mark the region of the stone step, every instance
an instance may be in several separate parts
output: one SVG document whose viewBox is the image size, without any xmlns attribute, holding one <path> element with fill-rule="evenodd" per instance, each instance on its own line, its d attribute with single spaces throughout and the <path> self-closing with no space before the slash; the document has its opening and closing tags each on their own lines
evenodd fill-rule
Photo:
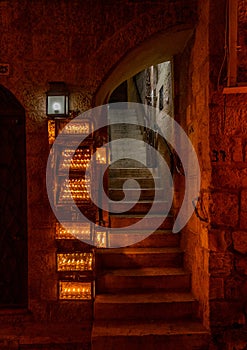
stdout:
<svg viewBox="0 0 247 350">
<path fill-rule="evenodd" d="M 129 109 L 123 108 L 125 109 L 109 109 L 108 114 L 109 119 L 111 120 L 115 118 L 121 120 L 119 121 L 124 120 L 129 117 L 134 116 L 137 118 L 137 111 L 133 109 Z"/>
<path fill-rule="evenodd" d="M 111 159 L 115 158 L 113 157 L 118 157 L 118 159 L 124 158 L 126 159 L 130 159 L 133 161 L 134 159 L 138 159 L 138 161 L 145 159 L 146 159 L 146 152 L 145 148 L 141 147 L 140 147 L 137 149 L 133 149 L 133 148 L 129 146 L 124 148 L 116 145 L 116 146 L 113 147 L 111 151 Z"/>
<path fill-rule="evenodd" d="M 123 168 L 128 168 L 132 166 L 133 164 L 133 160 L 128 158 L 120 157 L 117 155 L 112 154 L 111 162 L 114 164 L 111 164 L 111 168 L 118 168 L 120 165 Z M 139 164 L 141 164 L 145 165 L 146 163 L 146 158 L 145 154 L 140 154 L 138 158 L 139 158 Z"/>
<path fill-rule="evenodd" d="M 111 141 L 120 139 L 121 140 L 122 138 L 125 143 L 125 149 L 129 149 L 128 144 L 125 139 L 127 138 L 131 138 L 134 141 L 138 140 L 139 141 L 143 140 L 143 137 L 139 131 L 139 133 L 130 131 L 131 132 L 123 132 L 119 131 L 117 132 L 113 132 L 111 133 L 111 137 L 110 139 Z M 145 145 L 139 143 L 138 150 L 138 152 L 141 147 L 145 150 L 143 151 L 146 152 L 146 150 L 142 147 Z M 114 147 L 117 145 L 112 145 L 110 146 Z"/>
<path fill-rule="evenodd" d="M 115 150 L 113 150 L 111 154 L 111 162 L 119 160 L 119 161 L 123 160 L 125 161 L 123 167 L 121 162 L 117 165 L 125 168 L 133 166 L 133 158 L 138 159 L 138 162 L 141 163 L 145 165 L 146 163 L 146 154 L 145 150 L 139 150 L 137 155 L 132 149 L 127 150 L 123 150 L 123 149 L 119 151 Z"/>
<path fill-rule="evenodd" d="M 135 132 L 134 131 L 140 132 L 140 126 L 133 123 L 129 122 L 130 118 L 128 121 L 124 120 L 124 123 L 121 121 L 120 120 L 118 124 L 111 124 L 110 127 L 110 131 L 111 133 L 117 131 L 123 131 L 127 132 L 131 131 Z M 135 118 L 136 122 L 137 120 L 137 118 Z M 134 118 L 132 119 L 134 120 Z"/>
<path fill-rule="evenodd" d="M 121 189 L 109 188 L 108 191 L 108 195 L 110 199 L 117 201 L 118 200 L 122 200 L 124 197 L 124 193 L 125 191 L 126 195 L 126 196 L 129 200 L 137 198 L 136 197 L 136 189 L 128 188 L 124 189 L 124 191 Z M 149 188 L 142 188 L 141 191 L 140 195 L 139 200 L 147 200 L 154 199 L 155 194 L 156 196 L 159 200 L 166 200 L 166 193 L 163 188 L 155 188 L 157 189 Z"/>
<path fill-rule="evenodd" d="M 114 144 L 111 144 L 111 150 L 118 151 L 119 153 L 121 152 L 129 156 L 129 153 L 131 153 L 138 156 L 140 152 L 146 153 L 146 148 L 145 144 L 139 142 L 139 135 L 137 139 L 131 139 L 131 142 L 126 141 L 126 136 L 125 134 L 123 138 L 119 137 L 122 135 L 117 135 L 117 137 L 115 138 L 110 139 L 113 140 L 117 139 L 118 141 L 119 142 L 114 142 Z"/>
<path fill-rule="evenodd" d="M 165 219 L 165 216 L 161 214 L 153 215 L 146 216 L 141 214 L 135 214 L 131 215 L 123 214 L 124 215 L 118 214 L 110 214 L 110 227 L 113 228 L 123 228 L 134 225 L 135 224 L 140 221 L 141 229 L 146 230 L 144 229 L 149 229 L 153 231 L 153 232 L 157 229 L 172 229 L 174 221 L 174 217 L 172 216 L 167 216 Z M 161 217 L 164 217 L 164 221 L 159 225 L 159 223 L 161 219 Z"/>
<path fill-rule="evenodd" d="M 158 214 L 159 213 L 168 213 L 170 208 L 170 206 L 168 202 L 164 201 L 155 201 L 155 202 L 151 200 L 143 200 L 136 202 L 126 201 L 125 203 L 128 205 L 133 204 L 132 208 L 126 213 L 147 213 L 153 206 L 153 210 Z M 115 201 L 117 202 L 109 204 L 109 212 L 114 213 L 115 213 L 117 209 L 119 214 L 120 211 L 123 212 L 125 211 L 125 204 Z"/>
<path fill-rule="evenodd" d="M 183 292 L 179 293 L 169 292 L 152 292 L 154 293 L 136 294 L 101 294 L 96 296 L 94 306 L 94 316 L 96 320 L 109 320 L 113 319 L 124 320 L 145 320 L 162 319 L 163 321 L 180 320 L 185 318 L 196 319 L 198 308 L 198 301 L 193 297 L 191 293 L 187 293 Z"/>
<path fill-rule="evenodd" d="M 165 268 L 155 267 L 151 268 L 129 269 L 125 269 L 111 270 L 103 273 L 97 280 L 96 289 L 98 294 L 105 293 L 121 293 L 140 292 L 140 290 L 145 293 L 159 290 L 176 292 L 181 291 L 188 292 L 190 288 L 190 284 L 191 278 L 190 274 L 181 268 Z"/>
<path fill-rule="evenodd" d="M 155 248 L 170 247 L 178 247 L 180 244 L 180 234 L 178 233 L 174 234 L 171 230 L 156 230 L 155 232 L 150 235 L 146 238 L 133 245 L 132 244 L 132 248 L 136 247 L 145 248 L 151 247 Z M 145 233 L 142 229 L 142 234 L 141 232 L 140 237 Z"/>
<path fill-rule="evenodd" d="M 143 136 L 142 135 L 141 130 L 137 130 L 129 128 L 130 129 L 123 128 L 125 129 L 115 129 L 111 130 L 111 134 L 110 141 L 123 138 L 131 138 L 132 140 L 132 142 L 136 140 L 143 140 Z M 128 142 L 126 141 L 121 141 L 124 142 L 124 146 L 126 147 L 128 146 Z M 139 144 L 140 147 L 140 142 L 138 142 Z"/>
<path fill-rule="evenodd" d="M 152 178 L 153 176 L 151 169 L 147 168 L 143 165 L 143 167 L 133 167 L 133 166 L 129 168 L 112 168 L 110 165 L 109 174 L 109 178 L 115 178 L 119 177 L 124 178 L 141 178 L 145 177 L 148 178 Z"/>
<path fill-rule="evenodd" d="M 183 262 L 183 252 L 180 248 L 176 247 L 149 248 L 134 248 L 130 248 L 96 249 L 96 262 L 98 269 L 122 269 L 120 268 L 129 269 L 147 267 L 181 267 Z"/>
<path fill-rule="evenodd" d="M 110 126 L 110 130 L 121 129 L 121 127 L 126 128 L 131 128 L 136 130 L 140 130 L 142 126 L 138 125 L 138 119 L 136 115 L 130 115 L 132 116 L 127 116 L 123 118 L 119 118 L 119 116 L 112 118 L 110 120 L 111 125 Z"/>
<path fill-rule="evenodd" d="M 151 178 L 145 178 L 147 177 L 140 178 L 140 177 L 138 178 L 132 178 L 132 180 L 136 180 L 139 184 L 141 188 L 153 188 L 155 187 L 155 183 L 158 184 L 160 183 L 160 178 L 154 177 L 156 178 L 149 177 Z M 125 177 L 110 177 L 109 180 L 109 188 L 120 189 L 124 188 L 123 187 L 123 184 L 126 182 L 127 178 Z M 129 185 L 125 184 L 128 186 L 126 186 L 127 188 L 132 185 L 131 184 Z"/>
<path fill-rule="evenodd" d="M 149 231 L 143 230 L 129 230 L 127 231 L 123 229 L 116 232 L 108 233 L 108 239 L 112 247 L 122 247 L 131 246 L 132 248 L 136 247 L 143 248 L 154 247 L 152 248 L 171 247 L 178 247 L 180 242 L 180 234 L 174 234 L 169 230 L 158 230 L 153 233 Z"/>
<path fill-rule="evenodd" d="M 92 350 L 108 350 L 112 349 L 123 350 L 155 350 L 159 349 L 172 350 L 208 350 L 209 346 L 209 333 L 199 322 L 193 321 L 168 323 L 163 321 L 155 320 L 155 322 L 149 322 L 146 320 L 142 322 L 132 321 L 125 322 L 123 321 L 107 321 L 98 321 L 94 324 L 92 332 Z"/>
</svg>

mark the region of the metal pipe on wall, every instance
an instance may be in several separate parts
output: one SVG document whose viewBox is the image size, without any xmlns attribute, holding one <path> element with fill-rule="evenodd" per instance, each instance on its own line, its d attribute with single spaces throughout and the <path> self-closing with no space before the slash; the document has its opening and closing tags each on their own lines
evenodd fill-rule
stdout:
<svg viewBox="0 0 247 350">
<path fill-rule="evenodd" d="M 229 8 L 228 6 L 229 14 L 228 16 L 229 20 L 229 39 L 228 46 L 229 44 L 228 59 L 228 80 L 227 84 L 229 87 L 232 86 L 236 86 L 237 78 L 237 51 L 238 29 L 238 0 L 229 0 Z"/>
</svg>

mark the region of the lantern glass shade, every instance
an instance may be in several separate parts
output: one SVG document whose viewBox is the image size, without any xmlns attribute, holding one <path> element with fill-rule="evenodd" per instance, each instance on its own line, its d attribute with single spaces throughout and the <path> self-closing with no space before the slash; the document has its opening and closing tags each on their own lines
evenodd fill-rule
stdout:
<svg viewBox="0 0 247 350">
<path fill-rule="evenodd" d="M 60 119 L 67 118 L 69 114 L 69 94 L 66 87 L 65 83 L 59 82 L 57 83 L 49 83 L 50 85 L 50 90 L 45 94 L 47 94 L 46 105 L 46 112 L 47 116 L 53 119 L 60 118 Z"/>
</svg>

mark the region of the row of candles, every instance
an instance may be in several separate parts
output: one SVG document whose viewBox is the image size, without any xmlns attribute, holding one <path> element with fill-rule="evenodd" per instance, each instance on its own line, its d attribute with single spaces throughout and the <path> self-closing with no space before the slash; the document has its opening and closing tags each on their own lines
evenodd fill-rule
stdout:
<svg viewBox="0 0 247 350">
<path fill-rule="evenodd" d="M 62 299 L 79 300 L 77 299 L 83 300 L 87 300 L 91 299 L 92 295 L 92 292 L 91 283 L 68 282 L 66 282 L 60 281 L 59 288 L 59 298 Z"/>
<path fill-rule="evenodd" d="M 89 134 L 90 132 L 90 127 L 89 123 L 83 122 L 85 123 L 75 123 L 71 122 L 67 124 L 63 130 L 64 134 Z"/>
<path fill-rule="evenodd" d="M 93 266 L 93 254 L 89 252 L 89 253 L 83 252 L 85 253 L 61 253 L 57 254 L 57 270 L 60 271 L 87 271 L 92 270 Z"/>
<path fill-rule="evenodd" d="M 56 238 L 59 239 L 74 239 L 75 237 L 79 239 L 82 238 L 80 239 L 90 240 L 91 235 L 91 231 L 90 224 L 84 223 L 86 224 L 80 224 L 72 225 L 72 223 L 71 223 L 69 228 L 65 228 L 59 224 L 57 222 L 56 229 Z"/>
<path fill-rule="evenodd" d="M 62 187 L 61 191 L 60 200 L 62 201 L 66 201 L 71 200 L 71 196 L 76 201 L 88 201 L 90 198 L 90 192 L 89 194 L 90 188 L 90 180 L 88 179 L 66 179 Z"/>
<path fill-rule="evenodd" d="M 88 149 L 84 150 L 80 149 L 77 149 L 75 154 L 73 150 L 66 150 L 62 152 L 62 162 L 60 166 L 60 170 L 68 169 L 69 168 L 72 170 L 76 170 L 83 169 L 87 167 L 90 161 L 91 156 L 90 154 L 90 150 Z"/>
<path fill-rule="evenodd" d="M 57 224 L 56 231 L 56 239 L 72 239 L 91 240 L 91 237 L 94 236 L 94 245 L 98 247 L 99 248 L 105 248 L 107 245 L 107 232 L 105 231 L 95 231 L 94 235 L 91 234 L 91 231 L 90 224 L 86 224 L 80 225 L 79 223 L 74 225 L 69 228 L 65 228 L 59 224 Z"/>
</svg>

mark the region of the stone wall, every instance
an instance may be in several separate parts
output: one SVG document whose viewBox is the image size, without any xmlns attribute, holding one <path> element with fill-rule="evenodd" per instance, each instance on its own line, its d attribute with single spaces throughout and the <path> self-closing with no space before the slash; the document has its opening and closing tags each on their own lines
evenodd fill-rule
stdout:
<svg viewBox="0 0 247 350">
<path fill-rule="evenodd" d="M 246 239 L 247 235 L 246 206 L 246 130 L 247 94 L 224 94 L 221 86 L 216 89 L 216 78 L 219 66 L 212 59 L 210 65 L 211 69 L 210 114 L 210 141 L 212 172 L 212 189 L 209 200 L 209 207 L 211 222 L 209 233 L 209 240 L 210 258 L 209 262 L 210 276 L 210 322 L 217 348 L 230 350 L 246 348 L 247 339 L 246 324 L 247 286 L 246 277 L 247 255 Z M 238 17 L 239 23 L 238 38 L 242 48 L 238 55 L 238 82 L 246 82 L 246 35 L 245 30 L 247 22 L 246 10 L 247 6 L 247 1 L 238 1 L 239 7 L 239 13 Z M 218 63 L 222 58 L 223 38 L 219 38 L 218 45 L 210 45 L 210 54 Z M 212 24 L 219 20 L 216 14 L 219 8 L 211 4 L 211 20 Z M 211 36 L 215 27 L 212 25 Z M 223 29 L 223 22 L 221 28 Z"/>
<path fill-rule="evenodd" d="M 246 212 L 246 139 L 245 135 L 246 125 L 246 94 L 223 94 L 223 88 L 227 80 L 227 70 L 224 55 L 225 8 L 226 2 L 222 0 L 217 2 L 201 2 L 199 23 L 194 34 L 182 55 L 175 58 L 175 118 L 180 121 L 193 143 L 199 159 L 202 173 L 201 199 L 197 205 L 197 211 L 190 220 L 183 234 L 183 243 L 186 253 L 186 262 L 188 267 L 192 272 L 192 284 L 194 293 L 201 301 L 201 312 L 204 318 L 205 325 L 210 326 L 212 333 L 211 349 L 245 349 L 247 341 L 246 324 Z M 246 36 L 243 31 L 246 25 L 246 2 L 239 1 L 239 41 L 243 47 L 238 55 L 238 82 L 246 82 L 245 73 L 246 66 L 245 45 Z"/>
<path fill-rule="evenodd" d="M 75 303 L 57 303 L 57 281 L 55 255 L 55 221 L 47 199 L 45 183 L 45 171 L 49 149 L 45 111 L 45 95 L 49 81 L 63 81 L 67 83 L 71 92 L 71 109 L 86 110 L 95 104 L 105 102 L 111 91 L 123 81 L 149 66 L 170 58 L 175 54 L 174 91 L 175 116 L 188 134 L 198 154 L 202 175 L 202 184 L 197 215 L 193 215 L 183 235 L 183 245 L 186 251 L 186 263 L 193 273 L 192 283 L 193 291 L 200 301 L 201 311 L 205 325 L 212 327 L 213 337 L 212 349 L 242 350 L 246 345 L 246 253 L 247 190 L 246 171 L 246 94 L 223 96 L 221 87 L 217 90 L 218 78 L 224 55 L 225 1 L 199 0 L 198 19 L 196 1 L 171 0 L 163 1 L 132 1 L 128 0 L 112 1 L 68 1 L 64 0 L 50 1 L 6 0 L 0 2 L 0 33 L 1 63 L 10 63 L 10 74 L 0 77 L 0 84 L 11 91 L 22 104 L 26 112 L 28 199 L 29 273 L 29 306 L 33 319 L 39 321 L 80 323 L 85 322 L 90 328 L 92 317 L 92 306 L 91 302 Z M 246 82 L 246 0 L 239 0 L 239 38 L 242 49 L 238 56 L 239 63 L 238 82 Z M 178 54 L 181 50 L 195 24 L 196 28 L 182 54 Z M 219 83 L 224 84 L 225 66 Z M 5 318 L 0 315 L 1 325 L 5 324 Z M 18 323 L 13 317 L 13 326 Z M 23 321 L 18 316 L 19 324 Z"/>
<path fill-rule="evenodd" d="M 97 92 L 109 75 L 127 53 L 162 31 L 168 30 L 171 34 L 180 30 L 189 30 L 193 27 L 196 16 L 195 0 L 187 2 L 181 1 L 132 1 L 124 0 L 116 1 L 74 1 L 59 0 L 55 1 L 41 0 L 31 2 L 27 0 L 8 0 L 0 2 L 0 33 L 1 63 L 9 63 L 9 75 L 0 76 L 0 84 L 11 91 L 25 108 L 26 116 L 28 211 L 29 277 L 29 309 L 34 320 L 55 323 L 69 322 L 73 324 L 85 322 L 90 328 L 92 317 L 92 302 L 58 302 L 57 288 L 55 232 L 55 220 L 48 202 L 45 183 L 46 164 L 49 151 L 47 123 L 45 112 L 45 93 L 48 89 L 48 81 L 64 81 L 68 86 L 71 93 L 71 109 L 84 111 L 94 105 Z M 122 77 L 118 77 L 113 86 L 120 85 Z M 135 74 L 142 69 L 134 66 Z M 4 325 L 4 316 L 0 321 Z M 13 326 L 17 321 L 13 317 Z M 110 92 L 103 89 L 106 95 Z"/>
<path fill-rule="evenodd" d="M 197 154 L 200 166 L 201 174 L 201 189 L 197 206 L 198 212 L 193 214 L 186 227 L 183 231 L 182 240 L 182 246 L 185 251 L 185 263 L 187 267 L 192 273 L 192 291 L 200 301 L 200 316 L 203 318 L 205 326 L 209 327 L 209 303 L 208 299 L 209 283 L 208 256 L 208 233 L 207 212 L 202 209 L 207 207 L 206 197 L 209 190 L 210 180 L 209 139 L 209 125 L 208 102 L 209 78 L 208 28 L 209 12 L 209 1 L 204 1 L 200 3 L 199 12 L 199 22 L 194 33 L 189 42 L 182 55 L 175 57 L 174 62 L 174 96 L 175 100 L 174 107 L 175 119 L 181 124 L 191 141 Z M 183 198 L 183 190 L 181 187 L 182 175 L 178 174 L 175 177 L 175 189 L 176 191 L 175 204 L 178 209 Z M 191 186 L 195 185 L 193 177 L 189 181 Z"/>
</svg>

